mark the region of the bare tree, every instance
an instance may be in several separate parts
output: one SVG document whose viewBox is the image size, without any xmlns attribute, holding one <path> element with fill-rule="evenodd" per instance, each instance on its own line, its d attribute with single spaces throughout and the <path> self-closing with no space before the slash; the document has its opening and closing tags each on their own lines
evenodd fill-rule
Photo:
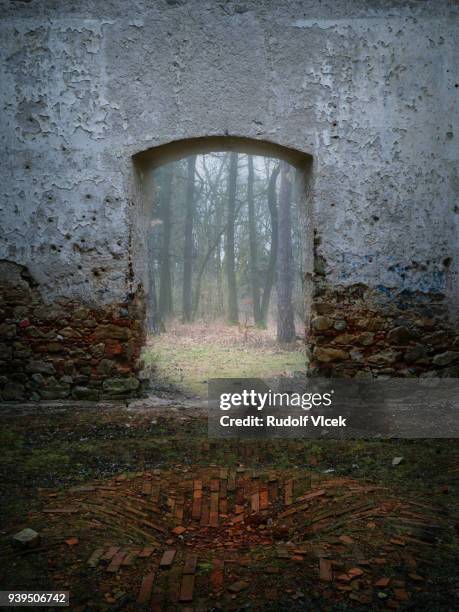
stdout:
<svg viewBox="0 0 459 612">
<path fill-rule="evenodd" d="M 281 179 L 279 199 L 279 217 L 277 271 L 277 340 L 281 343 L 291 343 L 295 338 L 294 313 L 292 302 L 293 282 L 293 259 L 291 229 L 291 206 L 292 194 L 291 167 L 285 162 L 281 162 Z"/>
<path fill-rule="evenodd" d="M 225 257 L 228 291 L 228 323 L 232 325 L 237 324 L 239 319 L 236 276 L 235 265 L 235 231 L 236 209 L 236 197 L 238 164 L 238 154 L 233 152 L 230 154 L 230 162 L 228 179 L 227 200 L 227 223 L 226 234 Z"/>
<path fill-rule="evenodd" d="M 249 233 L 250 261 L 250 271 L 252 290 L 253 313 L 255 325 L 261 325 L 260 292 L 258 263 L 257 244 L 257 237 L 255 211 L 254 194 L 254 172 L 253 157 L 248 154 L 248 174 L 247 193 L 248 211 Z"/>
<path fill-rule="evenodd" d="M 159 296 L 158 313 L 161 320 L 172 315 L 173 311 L 172 290 L 170 240 L 171 240 L 172 192 L 172 185 L 174 169 L 174 164 L 168 164 L 161 169 L 159 187 L 160 209 L 160 215 L 162 223 L 162 239 L 160 255 L 160 289 Z"/>
<path fill-rule="evenodd" d="M 183 305 L 182 312 L 183 322 L 191 322 L 192 318 L 192 271 L 193 243 L 193 233 L 194 211 L 195 204 L 194 200 L 195 182 L 196 155 L 189 157 L 187 161 L 187 179 L 185 209 L 186 207 L 185 230 L 184 258 L 183 273 Z"/>
<path fill-rule="evenodd" d="M 273 170 L 269 179 L 267 198 L 271 224 L 271 233 L 270 248 L 268 266 L 261 304 L 261 325 L 266 328 L 272 290 L 274 283 L 276 273 L 276 269 L 278 245 L 278 217 L 277 202 L 276 183 L 280 170 L 280 166 L 278 163 Z"/>
</svg>

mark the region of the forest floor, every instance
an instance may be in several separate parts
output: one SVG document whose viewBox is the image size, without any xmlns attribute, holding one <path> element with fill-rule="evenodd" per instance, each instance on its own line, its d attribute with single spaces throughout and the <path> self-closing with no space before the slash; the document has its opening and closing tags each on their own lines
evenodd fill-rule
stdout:
<svg viewBox="0 0 459 612">
<path fill-rule="evenodd" d="M 243 325 L 237 326 L 229 326 L 222 323 L 196 323 L 185 325 L 173 320 L 167 326 L 167 332 L 149 338 L 143 356 L 146 365 L 154 371 L 155 389 L 173 387 L 183 393 L 201 397 L 207 397 L 207 381 L 213 378 L 266 378 L 282 376 L 290 376 L 295 372 L 304 372 L 306 367 L 306 357 L 301 339 L 289 346 L 281 346 L 276 342 L 274 329 L 270 328 L 264 330 Z"/>
<path fill-rule="evenodd" d="M 456 440 L 382 441 L 208 440 L 205 410 L 197 400 L 153 398 L 127 403 L 57 403 L 2 406 L 0 473 L 1 492 L 0 579 L 1 589 L 69 590 L 72 610 L 305 610 L 453 610 L 459 608 L 457 531 L 459 488 L 459 447 Z M 40 533 L 40 544 L 24 549 L 12 546 L 12 535 L 27 526 Z M 393 457 L 403 457 L 395 467 Z"/>
</svg>

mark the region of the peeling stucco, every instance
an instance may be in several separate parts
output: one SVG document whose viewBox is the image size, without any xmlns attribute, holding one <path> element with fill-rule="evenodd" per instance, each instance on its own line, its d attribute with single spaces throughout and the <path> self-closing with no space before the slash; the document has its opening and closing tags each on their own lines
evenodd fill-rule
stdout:
<svg viewBox="0 0 459 612">
<path fill-rule="evenodd" d="M 225 134 L 269 141 L 313 155 L 312 216 L 328 283 L 346 285 L 359 282 L 367 285 L 446 293 L 451 307 L 458 303 L 457 112 L 458 105 L 457 6 L 446 0 L 407 1 L 259 1 L 169 0 L 121 2 L 33 0 L 29 2 L 2 2 L 1 38 L 2 180 L 0 187 L 0 258 L 28 267 L 47 302 L 63 296 L 101 305 L 123 300 L 142 276 L 141 248 L 132 263 L 133 220 L 145 214 L 134 178 L 132 154 L 175 140 Z"/>
</svg>

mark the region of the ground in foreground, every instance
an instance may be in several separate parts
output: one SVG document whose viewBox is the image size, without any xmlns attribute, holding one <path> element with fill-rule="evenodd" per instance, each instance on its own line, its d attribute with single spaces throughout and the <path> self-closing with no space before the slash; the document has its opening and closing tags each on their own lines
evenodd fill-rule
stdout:
<svg viewBox="0 0 459 612">
<path fill-rule="evenodd" d="M 444 610 L 457 608 L 456 570 L 458 561 L 454 511 L 457 507 L 457 445 L 452 441 L 393 442 L 208 441 L 204 411 L 184 401 L 152 399 L 125 406 L 57 405 L 3 409 L 2 496 L 4 500 L 1 576 L 2 589 L 69 589 L 72 610 L 138 609 L 307 610 L 389 609 Z M 39 547 L 23 550 L 11 547 L 11 535 L 27 526 L 41 534 Z M 404 457 L 397 467 L 391 466 L 394 455 Z"/>
</svg>

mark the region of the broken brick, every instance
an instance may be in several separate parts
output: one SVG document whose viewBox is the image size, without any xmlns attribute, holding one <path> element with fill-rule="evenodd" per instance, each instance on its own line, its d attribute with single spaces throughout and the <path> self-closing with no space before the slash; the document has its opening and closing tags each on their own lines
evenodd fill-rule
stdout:
<svg viewBox="0 0 459 612">
<path fill-rule="evenodd" d="M 170 550 L 167 550 L 164 552 L 160 561 L 160 567 L 167 567 L 171 565 L 175 556 L 176 552 L 175 548 Z"/>
</svg>

